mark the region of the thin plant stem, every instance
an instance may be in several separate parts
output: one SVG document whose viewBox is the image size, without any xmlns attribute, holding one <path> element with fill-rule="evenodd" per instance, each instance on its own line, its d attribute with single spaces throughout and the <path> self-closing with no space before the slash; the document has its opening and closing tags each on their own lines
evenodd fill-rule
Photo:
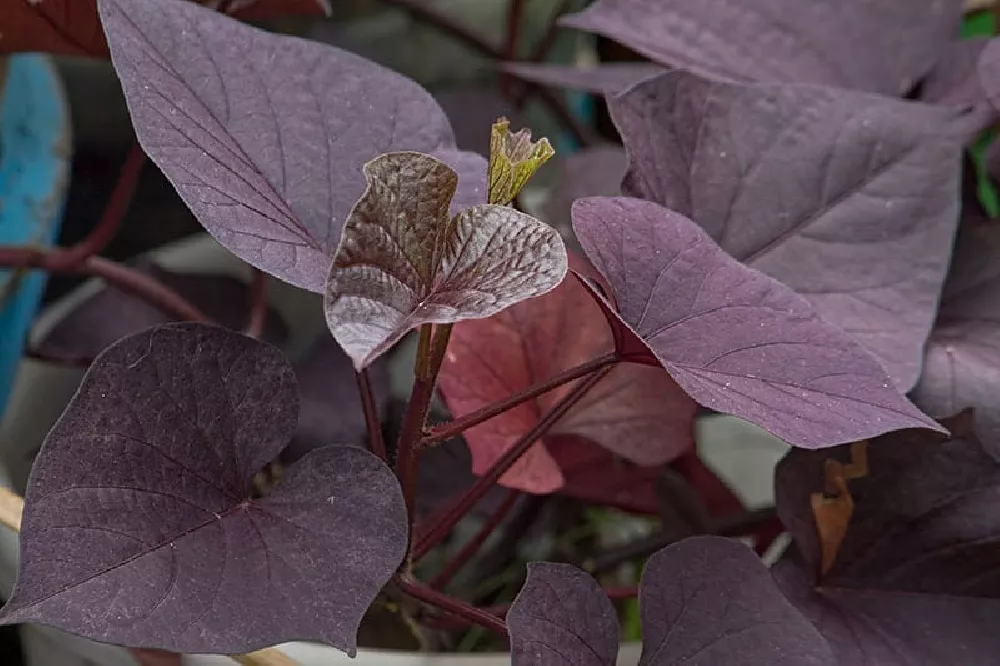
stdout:
<svg viewBox="0 0 1000 666">
<path fill-rule="evenodd" d="M 403 492 L 411 527 L 414 521 L 419 450 L 427 415 L 434 392 L 437 378 L 451 332 L 451 324 L 441 325 L 436 328 L 430 324 L 425 324 L 420 327 L 418 346 L 414 370 L 414 381 L 408 406 L 404 418 L 397 446 L 395 468 Z"/>
<path fill-rule="evenodd" d="M 0 523 L 19 534 L 21 527 L 21 522 L 24 509 L 24 499 L 6 487 L 0 486 Z M 285 654 L 274 648 L 267 648 L 246 654 L 229 656 L 236 662 L 248 666 L 299 666 L 298 662 L 289 658 Z"/>
<path fill-rule="evenodd" d="M 457 572 L 478 552 L 481 547 L 508 515 L 515 505 L 520 497 L 520 492 L 508 488 L 503 501 L 491 514 L 477 532 L 446 564 L 443 570 L 431 580 L 430 587 L 437 590 L 443 589 L 452 579 Z"/>
<path fill-rule="evenodd" d="M 97 256 L 90 256 L 76 266 L 70 266 L 59 259 L 61 249 L 44 250 L 39 248 L 16 246 L 0 246 L 0 268 L 25 269 L 38 269 L 53 273 L 81 274 L 100 278 L 111 285 L 140 298 L 176 320 L 210 322 L 209 318 L 193 305 L 173 290 L 154 278 L 122 264 Z"/>
<path fill-rule="evenodd" d="M 245 334 L 258 340 L 263 333 L 267 314 L 267 275 L 262 271 L 254 267 L 252 271 L 250 290 L 250 314 Z"/>
<path fill-rule="evenodd" d="M 78 243 L 53 255 L 51 272 L 71 272 L 89 257 L 96 255 L 102 251 L 117 233 L 136 187 L 141 170 L 146 158 L 138 143 L 134 142 L 121 168 L 113 190 L 98 222 L 88 235 Z"/>
<path fill-rule="evenodd" d="M 497 616 L 442 593 L 407 577 L 397 574 L 394 580 L 401 591 L 412 598 L 469 621 L 470 623 L 478 625 L 490 630 L 504 637 L 508 637 L 507 625 Z"/>
<path fill-rule="evenodd" d="M 384 461 L 388 462 L 388 455 L 382 432 L 377 403 L 372 385 L 368 368 L 355 372 L 368 433 L 369 449 L 377 456 Z"/>
<path fill-rule="evenodd" d="M 465 515 L 521 457 L 540 438 L 580 400 L 596 383 L 602 379 L 610 368 L 606 368 L 590 375 L 576 386 L 558 403 L 527 433 L 512 446 L 461 496 L 452 504 L 444 509 L 436 519 L 430 522 L 430 527 L 415 539 L 412 555 L 414 560 L 418 560 L 441 541 Z"/>
<path fill-rule="evenodd" d="M 537 397 L 558 387 L 614 364 L 617 360 L 617 355 L 612 352 L 561 372 L 545 381 L 518 392 L 500 401 L 483 407 L 450 422 L 432 427 L 423 440 L 424 445 L 444 440 L 458 435 L 468 429 L 497 416 L 527 401 Z"/>
</svg>

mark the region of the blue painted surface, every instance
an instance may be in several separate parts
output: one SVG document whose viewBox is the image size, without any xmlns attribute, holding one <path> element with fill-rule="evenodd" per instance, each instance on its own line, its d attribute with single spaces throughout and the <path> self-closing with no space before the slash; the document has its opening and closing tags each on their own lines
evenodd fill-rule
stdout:
<svg viewBox="0 0 1000 666">
<path fill-rule="evenodd" d="M 68 186 L 71 141 L 69 115 L 61 83 L 49 57 L 39 54 L 20 54 L 7 59 L 6 78 L 0 91 L 0 244 L 47 246 L 54 242 L 59 229 Z M 0 270 L 0 413 L 8 400 L 26 336 L 38 306 L 45 283 L 45 275 L 37 271 L 17 274 L 8 270 Z"/>
</svg>

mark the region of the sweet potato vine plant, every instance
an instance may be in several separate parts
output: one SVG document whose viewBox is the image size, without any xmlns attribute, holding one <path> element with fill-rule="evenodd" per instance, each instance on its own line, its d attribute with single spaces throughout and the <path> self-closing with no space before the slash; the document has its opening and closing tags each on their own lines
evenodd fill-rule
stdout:
<svg viewBox="0 0 1000 666">
<path fill-rule="evenodd" d="M 349 53 L 300 39 L 267 33 L 183 0 L 99 0 L 100 18 L 141 146 L 218 243 L 262 272 L 319 295 L 331 335 L 353 364 L 369 446 L 309 445 L 272 488 L 253 481 L 286 448 L 300 423 L 297 378 L 284 354 L 266 342 L 205 322 L 162 324 L 114 341 L 93 360 L 79 390 L 44 442 L 30 476 L 21 531 L 22 569 L 1 621 L 44 623 L 101 641 L 178 652 L 243 653 L 288 640 L 317 640 L 354 654 L 360 620 L 380 595 L 421 625 L 455 619 L 505 636 L 517 666 L 615 663 L 619 621 L 608 594 L 589 573 L 568 564 L 535 563 L 511 607 L 478 607 L 442 589 L 498 525 L 511 496 L 432 581 L 420 581 L 417 566 L 495 485 L 538 495 L 573 488 L 579 497 L 602 481 L 573 479 L 573 460 L 626 461 L 635 468 L 659 466 L 690 451 L 697 405 L 752 421 L 796 447 L 777 470 L 778 511 L 797 546 L 769 572 L 750 548 L 720 537 L 702 535 L 665 548 L 649 557 L 639 586 L 644 664 L 986 664 L 998 654 L 997 466 L 988 377 L 954 368 L 954 358 L 989 347 L 993 230 L 968 218 L 945 284 L 959 213 L 959 169 L 963 145 L 996 116 L 989 105 L 891 99 L 928 80 L 955 25 L 947 1 L 928 14 L 884 9 L 901 3 L 839 3 L 840 32 L 805 15 L 795 34 L 809 42 L 813 25 L 828 36 L 799 60 L 708 49 L 670 26 L 710 26 L 722 14 L 763 30 L 769 23 L 742 3 L 684 3 L 601 0 L 572 23 L 622 40 L 668 67 L 610 97 L 611 110 L 629 153 L 624 196 L 578 198 L 572 205 L 573 230 L 584 256 L 569 253 L 556 230 L 512 206 L 520 188 L 553 153 L 548 143 L 496 123 L 489 160 L 457 149 L 443 111 L 418 85 Z M 419 511 L 421 456 L 456 435 L 465 435 L 477 481 L 430 514 Z M 411 396 L 395 441 L 385 441 L 372 373 L 380 358 L 414 329 L 418 338 Z M 874 48 L 842 50 L 843 36 L 878 19 L 906 24 L 888 60 Z M 6 253 L 3 263 L 43 267 L 67 256 Z M 160 305 L 193 320 L 205 317 L 164 288 Z M 427 417 L 437 388 L 455 418 L 434 424 Z M 913 387 L 938 423 L 904 397 Z M 997 49 L 987 46 L 979 69 L 989 74 Z M 973 97 L 980 82 L 951 81 Z M 747 48 L 791 42 L 747 38 Z M 930 361 L 921 358 L 933 325 Z"/>
</svg>

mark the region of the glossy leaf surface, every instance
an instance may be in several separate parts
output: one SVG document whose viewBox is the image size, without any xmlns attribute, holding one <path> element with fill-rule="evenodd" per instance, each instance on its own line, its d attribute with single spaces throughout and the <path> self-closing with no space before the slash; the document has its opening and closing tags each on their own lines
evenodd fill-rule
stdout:
<svg viewBox="0 0 1000 666">
<path fill-rule="evenodd" d="M 766 567 L 748 547 L 736 541 L 715 537 L 692 537 L 658 552 L 648 560 L 640 585 L 640 604 L 643 633 L 642 666 L 664 666 L 681 663 L 699 666 L 718 664 L 832 665 L 836 663 L 819 634 L 777 590 Z"/>
<path fill-rule="evenodd" d="M 969 407 L 973 407 L 977 433 L 985 447 L 996 459 L 1000 460 L 1000 404 L 997 399 L 1000 394 L 1000 234 L 993 224 L 964 224 L 955 245 L 952 266 L 942 299 L 941 308 L 927 348 L 923 373 L 913 393 L 913 400 L 933 417 L 944 417 Z"/>
</svg>

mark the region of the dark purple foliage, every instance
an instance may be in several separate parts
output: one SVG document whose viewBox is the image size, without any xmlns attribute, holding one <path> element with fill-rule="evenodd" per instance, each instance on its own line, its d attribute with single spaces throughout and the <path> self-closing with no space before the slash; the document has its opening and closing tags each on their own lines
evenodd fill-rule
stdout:
<svg viewBox="0 0 1000 666">
<path fill-rule="evenodd" d="M 279 278 L 320 293 L 350 208 L 365 190 L 362 165 L 381 153 L 397 150 L 442 151 L 442 157 L 455 157 L 453 135 L 445 114 L 429 94 L 413 82 L 358 56 L 316 42 L 264 32 L 184 0 L 100 0 L 100 10 L 114 65 L 123 86 L 139 141 L 208 231 L 237 256 Z M 457 169 L 466 175 L 475 158 L 463 158 Z M 486 163 L 479 159 L 476 178 Z"/>
<path fill-rule="evenodd" d="M 659 203 L 696 221 L 731 255 L 781 281 L 808 299 L 822 317 L 853 335 L 880 359 L 899 388 L 909 391 L 919 376 L 923 347 L 931 328 L 959 214 L 958 184 L 963 134 L 951 131 L 961 111 L 894 100 L 887 97 L 814 86 L 748 86 L 718 83 L 686 73 L 671 73 L 642 83 L 610 103 L 631 161 L 624 185 L 625 193 Z"/>
<path fill-rule="evenodd" d="M 943 421 L 957 436 L 953 440 L 943 434 L 912 430 L 896 432 L 871 441 L 868 447 L 868 474 L 848 482 L 854 506 L 849 530 L 839 549 L 834 567 L 823 577 L 822 586 L 1000 598 L 1000 516 L 993 508 L 1000 502 L 1000 463 L 995 462 L 957 419 Z M 846 446 L 828 450 L 812 452 L 793 450 L 779 464 L 776 475 L 776 498 L 782 522 L 789 528 L 805 561 L 813 566 L 820 561 L 815 524 L 810 505 L 810 494 L 822 491 L 826 459 L 850 460 Z"/>
<path fill-rule="evenodd" d="M 648 560 L 639 588 L 643 638 L 642 666 L 664 666 L 682 663 L 697 666 L 721 664 L 745 665 L 830 666 L 836 663 L 821 635 L 784 597 L 774 585 L 768 570 L 748 547 L 731 540 L 714 537 L 694 537 L 659 551 Z M 530 564 L 527 582 L 508 613 L 514 666 L 614 665 L 617 648 L 617 625 L 611 603 L 590 576 L 568 564 Z"/>
<path fill-rule="evenodd" d="M 842 664 L 990 664 L 1000 652 L 1000 638 L 994 626 L 1000 611 L 1000 518 L 995 509 L 1000 499 L 1000 464 L 992 459 L 969 431 L 966 414 L 943 422 L 957 435 L 953 438 L 925 431 L 901 431 L 873 440 L 868 447 L 868 475 L 848 481 L 855 509 L 831 570 L 821 578 L 817 576 L 821 553 L 809 496 L 823 491 L 826 459 L 849 460 L 846 447 L 819 452 L 792 450 L 777 468 L 776 489 L 779 513 L 795 539 L 797 551 L 780 562 L 775 573 L 782 588 L 824 634 Z"/>
<path fill-rule="evenodd" d="M 111 286 L 105 286 L 101 290 L 82 301 L 47 332 L 37 346 L 37 351 L 46 358 L 79 363 L 88 363 L 108 346 L 120 339 L 149 327 L 170 322 L 170 317 L 140 298 Z M 248 325 L 250 308 L 250 291 L 244 283 L 230 276 L 215 274 L 170 272 L 150 263 L 137 269 L 156 279 L 185 298 L 218 324 L 234 330 L 242 330 Z M 288 335 L 287 326 L 276 312 L 269 308 L 262 336 L 265 341 L 279 346 Z"/>
<path fill-rule="evenodd" d="M 850 337 L 820 318 L 807 302 L 784 285 L 732 259 L 695 223 L 655 203 L 635 199 L 598 197 L 578 200 L 573 206 L 574 228 L 588 256 L 610 285 L 620 313 L 609 313 L 609 320 L 619 331 L 619 349 L 635 356 L 635 360 L 661 363 L 686 392 L 704 406 L 745 418 L 795 445 L 815 449 L 907 427 L 938 427 L 893 388 L 883 368 Z"/>
<path fill-rule="evenodd" d="M 766 567 L 749 548 L 735 541 L 713 537 L 693 537 L 661 551 L 647 561 L 640 587 L 640 603 L 643 633 L 642 666 L 664 666 L 681 663 L 697 666 L 720 664 L 747 665 L 831 665 L 835 663 L 818 633 L 777 590 Z"/>
<path fill-rule="evenodd" d="M 407 537 L 405 510 L 397 482 L 388 468 L 367 451 L 352 447 L 327 447 L 313 451 L 288 470 L 282 485 L 260 500 L 251 496 L 251 476 L 279 454 L 294 432 L 298 402 L 293 371 L 277 349 L 225 329 L 197 324 L 176 324 L 150 329 L 114 344 L 94 361 L 73 401 L 47 437 L 30 476 L 21 536 L 21 571 L 12 597 L 2 613 L 4 623 L 36 621 L 101 641 L 186 652 L 244 652 L 294 638 L 320 640 L 353 654 L 359 619 L 402 559 Z"/>
<path fill-rule="evenodd" d="M 963 0 L 914 3 L 910 0 L 813 0 L 805 3 L 799 0 L 707 0 L 699 3 L 685 0 L 599 0 L 581 13 L 564 18 L 561 24 L 607 36 L 661 64 L 726 79 L 748 81 L 815 83 L 901 96 L 932 69 L 942 49 L 956 36 L 963 9 Z"/>
<path fill-rule="evenodd" d="M 588 574 L 569 564 L 533 563 L 528 565 L 527 581 L 508 612 L 507 619 L 511 635 L 511 653 L 514 666 L 562 666 L 566 664 L 577 666 L 603 666 L 614 663 L 618 650 L 618 623 L 615 609 L 596 581 Z"/>
</svg>

